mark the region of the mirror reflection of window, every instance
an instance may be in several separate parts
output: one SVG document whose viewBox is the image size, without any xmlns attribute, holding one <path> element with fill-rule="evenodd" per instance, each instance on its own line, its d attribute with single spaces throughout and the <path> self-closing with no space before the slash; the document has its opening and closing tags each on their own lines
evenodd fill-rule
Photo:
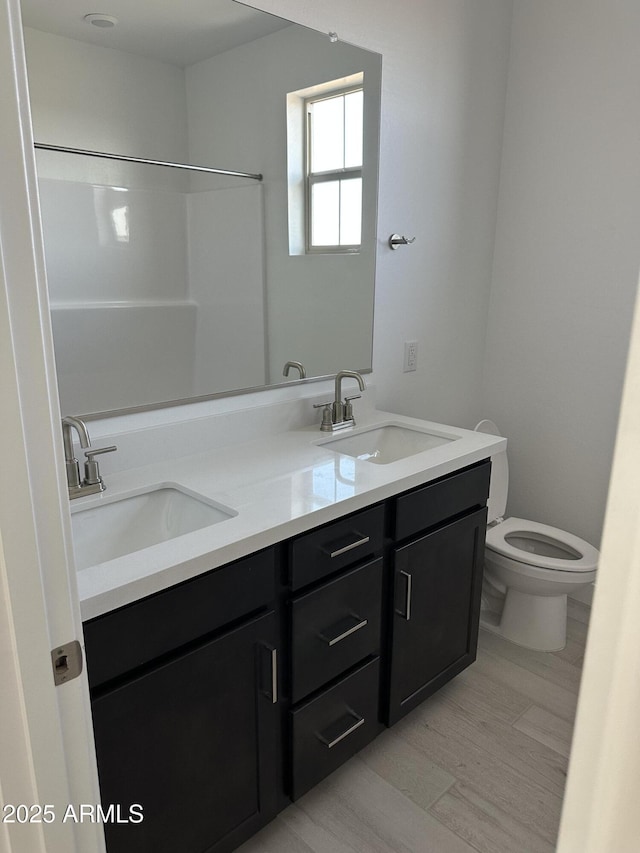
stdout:
<svg viewBox="0 0 640 853">
<path fill-rule="evenodd" d="M 130 237 L 130 206 L 126 198 L 127 189 L 119 187 L 92 186 L 90 190 L 93 196 L 93 204 L 98 237 L 100 246 L 112 246 L 118 243 L 129 243 Z"/>
<path fill-rule="evenodd" d="M 114 208 L 111 213 L 112 220 L 115 237 L 118 242 L 129 242 L 129 208 L 127 204 L 125 206 Z"/>
<path fill-rule="evenodd" d="M 357 251 L 361 243 L 362 213 L 363 113 L 363 88 L 352 89 L 306 99 L 307 133 L 306 145 L 307 223 L 307 251 Z"/>
</svg>

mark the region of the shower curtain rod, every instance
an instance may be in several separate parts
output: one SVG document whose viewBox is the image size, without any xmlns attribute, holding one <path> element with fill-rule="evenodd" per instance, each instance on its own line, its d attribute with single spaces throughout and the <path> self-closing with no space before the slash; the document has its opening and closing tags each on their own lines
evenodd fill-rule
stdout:
<svg viewBox="0 0 640 853">
<path fill-rule="evenodd" d="M 35 142 L 34 147 L 41 150 L 55 151 L 65 153 L 78 154 L 139 164 L 154 165 L 220 175 L 245 178 L 262 181 L 264 175 L 228 170 L 218 169 L 207 167 L 134 157 L 130 156 L 96 151 Z"/>
</svg>

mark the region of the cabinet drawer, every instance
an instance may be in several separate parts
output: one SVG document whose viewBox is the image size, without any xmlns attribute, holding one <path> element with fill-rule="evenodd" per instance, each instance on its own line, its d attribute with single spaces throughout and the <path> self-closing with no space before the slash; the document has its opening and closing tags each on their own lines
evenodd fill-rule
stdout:
<svg viewBox="0 0 640 853">
<path fill-rule="evenodd" d="M 84 623 L 84 634 L 89 682 L 92 689 L 220 628 L 245 615 L 258 610 L 273 601 L 275 594 L 275 562 L 273 550 L 267 549 L 117 610 Z"/>
<path fill-rule="evenodd" d="M 395 526 L 394 539 L 401 540 L 462 513 L 485 505 L 488 497 L 491 462 L 487 460 L 400 496 L 396 501 Z"/>
<path fill-rule="evenodd" d="M 292 699 L 294 703 L 368 656 L 379 653 L 380 645 L 382 557 L 346 573 L 309 593 L 298 597 L 292 603 Z"/>
<path fill-rule="evenodd" d="M 291 713 L 292 727 L 292 784 L 291 796 L 294 801 L 337 768 L 374 738 L 381 728 L 378 718 L 379 684 L 379 659 L 377 658 L 363 666 L 314 699 Z"/>
<path fill-rule="evenodd" d="M 380 505 L 337 521 L 299 537 L 291 543 L 290 577 L 291 589 L 296 590 L 353 564 L 381 549 L 383 543 L 384 523 L 384 506 Z"/>
</svg>

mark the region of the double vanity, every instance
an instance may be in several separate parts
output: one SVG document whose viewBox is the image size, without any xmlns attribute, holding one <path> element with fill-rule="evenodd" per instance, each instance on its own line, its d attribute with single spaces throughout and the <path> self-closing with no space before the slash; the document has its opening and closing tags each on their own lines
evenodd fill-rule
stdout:
<svg viewBox="0 0 640 853">
<path fill-rule="evenodd" d="M 103 804 L 142 805 L 144 821 L 106 826 L 108 853 L 139 851 L 229 852 L 450 679 L 475 660 L 491 454 L 504 447 L 505 439 L 372 410 L 356 428 L 328 437 L 315 426 L 290 430 L 165 461 L 157 460 L 110 476 L 106 493 L 72 502 L 72 517 L 101 790 Z"/>
</svg>

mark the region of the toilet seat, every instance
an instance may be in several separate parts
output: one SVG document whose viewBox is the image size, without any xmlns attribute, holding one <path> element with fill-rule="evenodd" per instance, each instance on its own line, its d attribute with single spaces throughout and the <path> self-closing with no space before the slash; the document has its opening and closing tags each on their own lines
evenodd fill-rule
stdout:
<svg viewBox="0 0 640 853">
<path fill-rule="evenodd" d="M 592 572 L 596 570 L 599 556 L 598 550 L 579 537 L 554 527 L 529 520 L 511 517 L 487 529 L 486 547 L 496 553 L 522 564 L 560 572 L 572 573 Z M 536 547 L 536 543 L 542 543 L 542 550 L 554 550 L 566 553 L 566 557 L 536 553 L 507 540 L 516 540 L 521 539 L 530 540 L 532 547 Z M 545 549 L 544 544 L 550 547 Z"/>
</svg>

